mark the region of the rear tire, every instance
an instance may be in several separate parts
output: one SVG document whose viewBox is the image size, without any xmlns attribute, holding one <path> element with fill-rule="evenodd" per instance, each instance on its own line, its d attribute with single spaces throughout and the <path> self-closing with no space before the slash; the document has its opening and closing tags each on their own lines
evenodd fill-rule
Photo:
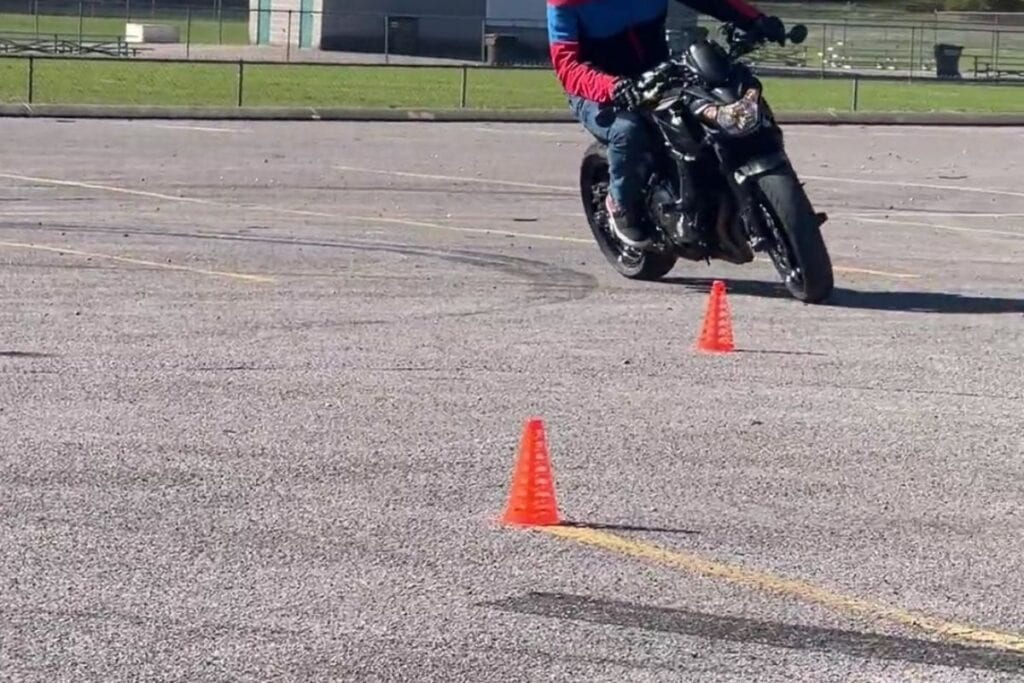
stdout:
<svg viewBox="0 0 1024 683">
<path fill-rule="evenodd" d="M 794 172 L 788 170 L 766 174 L 757 179 L 757 187 L 761 195 L 758 200 L 770 231 L 783 248 L 780 252 L 772 249 L 769 255 L 791 294 L 798 300 L 810 304 L 822 303 L 830 296 L 834 288 L 834 276 L 830 257 L 820 230 L 820 223 L 808 197 Z M 794 270 L 799 275 L 795 278 L 789 277 Z"/>
<path fill-rule="evenodd" d="M 602 143 L 594 141 L 585 152 L 581 166 L 580 187 L 583 206 L 591 232 L 605 258 L 620 275 L 635 280 L 657 280 L 669 274 L 678 260 L 674 255 L 635 250 L 624 244 L 607 228 L 607 221 L 602 219 L 605 214 L 604 203 L 609 181 L 608 163 L 606 147 Z"/>
</svg>

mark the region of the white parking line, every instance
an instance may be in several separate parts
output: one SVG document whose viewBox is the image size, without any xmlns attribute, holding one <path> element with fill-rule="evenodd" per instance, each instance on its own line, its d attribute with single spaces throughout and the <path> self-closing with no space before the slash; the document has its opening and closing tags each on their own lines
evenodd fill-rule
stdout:
<svg viewBox="0 0 1024 683">
<path fill-rule="evenodd" d="M 895 187 L 908 187 L 969 193 L 974 193 L 1007 196 L 1024 198 L 1024 192 L 958 185 L 935 184 L 903 181 L 897 180 L 877 180 L 858 178 L 850 178 L 827 176 L 805 175 L 801 174 L 801 179 L 826 182 L 845 183 Z"/>
<path fill-rule="evenodd" d="M 251 133 L 252 129 L 221 128 L 200 126 L 188 125 L 151 124 L 152 127 L 157 128 L 171 130 L 183 130 L 204 132 L 226 134 L 240 134 Z"/>
<path fill-rule="evenodd" d="M 469 234 L 480 234 L 590 245 L 594 244 L 592 239 L 534 233 L 528 233 L 496 229 L 460 227 L 433 222 L 395 218 L 351 215 L 347 216 L 317 211 L 294 209 L 264 205 L 247 205 L 151 192 L 100 184 L 0 173 L 0 177 L 29 182 L 90 189 L 141 196 L 162 200 L 193 203 L 245 210 L 253 210 L 284 214 L 327 218 L 335 220 L 348 220 L 360 222 L 409 226 Z M 849 266 L 837 266 L 833 268 L 838 272 L 856 273 L 903 279 L 918 278 L 915 274 L 890 272 Z"/>
<path fill-rule="evenodd" d="M 242 134 L 253 133 L 252 129 L 241 128 L 218 127 L 184 124 L 177 124 L 155 123 L 147 121 L 128 120 L 126 121 L 108 121 L 107 123 L 116 125 L 139 126 L 149 128 L 153 128 L 171 130 L 195 131 L 224 134 Z"/>
<path fill-rule="evenodd" d="M 360 173 L 443 181 L 448 182 L 463 182 L 527 188 L 571 192 L 575 190 L 571 187 L 539 184 L 533 183 L 492 179 L 432 174 L 427 174 L 397 171 L 337 165 L 333 165 L 335 169 Z"/>
<path fill-rule="evenodd" d="M 929 211 L 895 210 L 875 209 L 877 210 L 851 212 L 835 211 L 829 211 L 830 216 L 841 217 L 857 217 L 886 218 L 891 216 L 904 217 L 913 217 L 958 218 L 995 219 L 1018 218 L 1024 217 L 1024 213 L 1011 213 L 993 212 L 989 213 L 964 211 L 960 212 Z"/>
</svg>

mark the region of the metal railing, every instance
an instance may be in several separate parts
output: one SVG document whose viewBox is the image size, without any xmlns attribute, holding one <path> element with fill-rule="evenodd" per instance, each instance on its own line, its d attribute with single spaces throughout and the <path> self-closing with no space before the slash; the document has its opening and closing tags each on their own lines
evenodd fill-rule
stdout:
<svg viewBox="0 0 1024 683">
<path fill-rule="evenodd" d="M 130 58 L 0 55 L 0 103 L 218 107 L 269 107 L 537 110 L 568 112 L 566 98 L 550 67 L 496 67 L 481 65 L 408 65 L 297 63 L 208 60 L 140 60 Z M 816 78 L 783 76 L 770 78 L 768 95 L 777 111 L 928 111 L 974 110 L 1024 112 L 1024 87 L 980 81 L 898 81 L 885 77 Z"/>
</svg>

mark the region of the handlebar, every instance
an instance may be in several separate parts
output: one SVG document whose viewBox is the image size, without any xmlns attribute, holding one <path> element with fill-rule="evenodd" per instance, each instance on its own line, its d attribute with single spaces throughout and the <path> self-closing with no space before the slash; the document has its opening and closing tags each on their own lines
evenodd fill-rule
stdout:
<svg viewBox="0 0 1024 683">
<path fill-rule="evenodd" d="M 766 41 L 766 37 L 756 30 L 742 31 L 733 24 L 727 23 L 722 26 L 722 31 L 730 46 L 731 54 L 734 58 L 746 55 L 758 48 Z M 786 38 L 792 44 L 802 44 L 808 36 L 808 28 L 802 24 L 797 24 L 787 33 Z"/>
<path fill-rule="evenodd" d="M 688 80 L 692 75 L 688 69 L 682 68 L 681 64 L 674 59 L 670 59 L 644 73 L 638 80 L 639 89 L 646 94 L 645 100 L 654 101 L 668 82 L 678 77 Z M 734 24 L 726 23 L 720 29 L 726 38 L 730 49 L 730 58 L 736 59 L 757 49 L 767 40 L 758 30 L 741 31 Z M 793 44 L 801 44 L 807 39 L 808 31 L 805 25 L 797 24 L 785 36 Z"/>
</svg>

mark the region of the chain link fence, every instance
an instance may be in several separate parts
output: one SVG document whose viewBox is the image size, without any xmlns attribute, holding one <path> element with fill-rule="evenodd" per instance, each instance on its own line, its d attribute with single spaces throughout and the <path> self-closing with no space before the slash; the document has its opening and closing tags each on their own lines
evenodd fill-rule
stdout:
<svg viewBox="0 0 1024 683">
<path fill-rule="evenodd" d="M 123 57 L 139 60 L 172 59 L 272 62 L 478 63 L 548 67 L 547 32 L 543 23 L 520 22 L 498 26 L 476 18 L 426 15 L 251 9 L 237 0 L 195 0 L 170 7 L 152 0 L 0 0 L 0 54 L 64 54 Z M 943 14 L 917 15 L 896 12 L 861 22 L 833 12 L 826 21 L 813 18 L 824 13 L 784 5 L 772 8 L 789 23 L 804 22 L 811 32 L 803 46 L 769 47 L 751 57 L 764 73 L 835 76 L 874 76 L 911 79 L 940 77 L 1024 81 L 1024 26 L 1013 25 L 1007 17 L 996 17 L 987 23 L 972 15 L 957 15 L 958 21 L 948 21 Z M 159 37 L 131 35 L 157 25 Z M 703 17 L 700 25 L 713 31 L 718 24 Z"/>
</svg>

